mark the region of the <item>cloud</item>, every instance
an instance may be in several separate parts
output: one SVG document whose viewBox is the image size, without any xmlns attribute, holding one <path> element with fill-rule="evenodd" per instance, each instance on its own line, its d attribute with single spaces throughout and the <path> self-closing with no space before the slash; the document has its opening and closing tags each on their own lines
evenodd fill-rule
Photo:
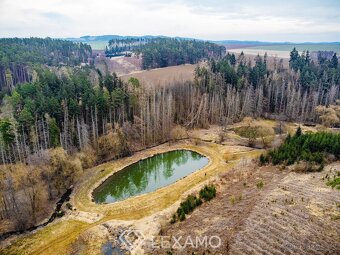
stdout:
<svg viewBox="0 0 340 255">
<path fill-rule="evenodd" d="M 52 21 L 59 22 L 68 22 L 72 20 L 67 16 L 64 15 L 60 13 L 55 12 L 51 12 L 47 11 L 49 12 L 43 12 L 39 13 L 42 17 Z"/>
<path fill-rule="evenodd" d="M 27 0 L 23 1 L 15 0 L 0 0 L 0 37 L 11 37 L 15 36 L 24 37 L 30 36 L 53 37 L 76 37 L 89 34 L 94 35 L 107 34 L 140 35 L 148 34 L 159 35 L 180 36 L 219 40 L 224 39 L 282 41 L 328 41 L 338 40 L 340 32 L 340 2 L 331 0 L 318 1 L 314 0 L 292 1 L 294 0 L 276 1 L 263 0 L 255 1 L 246 0 L 240 1 L 212 0 L 123 0 L 47 0 Z"/>
<path fill-rule="evenodd" d="M 340 1 L 336 0 L 325 0 L 321 2 L 318 0 L 303 1 L 289 0 L 282 1 L 264 0 L 257 0 L 255 1 L 251 0 L 235 1 L 213 0 L 209 1 L 201 0 L 188 0 L 182 2 L 185 4 L 192 7 L 193 11 L 200 13 L 207 13 L 223 14 L 226 16 L 233 16 L 255 18 L 261 16 L 267 16 L 291 18 L 296 18 L 318 20 L 336 20 L 339 22 L 340 15 L 339 11 L 340 5 Z"/>
</svg>

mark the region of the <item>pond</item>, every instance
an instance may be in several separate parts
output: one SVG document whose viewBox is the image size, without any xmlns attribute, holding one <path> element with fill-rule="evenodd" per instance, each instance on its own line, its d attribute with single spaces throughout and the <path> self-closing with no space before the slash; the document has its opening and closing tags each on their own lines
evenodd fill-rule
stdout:
<svg viewBox="0 0 340 255">
<path fill-rule="evenodd" d="M 129 198 L 130 197 L 151 192 L 175 182 L 180 179 L 202 168 L 208 164 L 208 158 L 205 157 L 195 152 L 187 150 L 175 150 L 153 156 L 130 165 L 112 175 L 93 191 L 93 198 L 96 203 L 111 203 Z"/>
</svg>

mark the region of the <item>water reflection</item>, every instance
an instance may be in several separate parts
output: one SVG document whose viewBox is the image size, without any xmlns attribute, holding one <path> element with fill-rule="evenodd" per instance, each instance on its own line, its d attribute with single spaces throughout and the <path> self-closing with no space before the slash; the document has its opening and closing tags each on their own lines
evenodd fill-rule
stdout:
<svg viewBox="0 0 340 255">
<path fill-rule="evenodd" d="M 93 196 L 96 203 L 110 203 L 128 198 L 129 197 L 150 192 L 162 187 L 166 186 L 187 175 L 205 166 L 208 162 L 207 158 L 195 152 L 186 150 L 177 150 L 159 154 L 138 162 L 131 165 L 109 177 L 104 183 L 94 190 Z"/>
</svg>

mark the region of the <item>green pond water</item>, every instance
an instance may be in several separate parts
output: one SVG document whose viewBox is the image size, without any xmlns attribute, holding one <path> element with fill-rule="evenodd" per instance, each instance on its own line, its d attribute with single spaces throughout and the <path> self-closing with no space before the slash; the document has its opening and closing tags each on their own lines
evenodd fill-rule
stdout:
<svg viewBox="0 0 340 255">
<path fill-rule="evenodd" d="M 129 197 L 151 192 L 175 182 L 180 179 L 202 168 L 209 163 L 207 158 L 195 152 L 187 150 L 177 150 L 156 155 L 127 166 L 119 172 L 115 173 L 106 180 L 97 188 L 93 192 L 93 198 L 96 203 L 111 203 L 129 198 Z"/>
</svg>

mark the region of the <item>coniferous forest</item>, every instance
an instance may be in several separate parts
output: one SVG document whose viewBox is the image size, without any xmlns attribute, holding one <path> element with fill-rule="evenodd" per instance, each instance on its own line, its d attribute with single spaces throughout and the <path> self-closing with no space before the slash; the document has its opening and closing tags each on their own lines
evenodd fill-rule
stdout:
<svg viewBox="0 0 340 255">
<path fill-rule="evenodd" d="M 35 65 L 44 64 L 50 66 L 59 66 L 63 65 L 74 66 L 79 65 L 82 63 L 87 63 L 92 51 L 91 47 L 88 45 L 80 43 L 73 43 L 69 41 L 48 38 L 44 39 L 40 38 L 2 38 L 0 41 L 0 89 L 12 89 L 17 83 L 30 82 L 32 79 L 32 67 Z"/>
<path fill-rule="evenodd" d="M 184 40 L 169 38 L 156 38 L 158 39 L 153 39 L 142 45 L 134 50 L 137 55 L 141 55 L 143 59 L 142 64 L 143 69 L 159 68 L 184 64 L 193 64 L 197 63 L 204 58 L 211 58 L 215 57 L 219 58 L 223 56 L 225 52 L 225 47 L 214 44 L 209 42 L 193 40 Z"/>
<path fill-rule="evenodd" d="M 260 160 L 262 164 L 270 161 L 275 165 L 285 163 L 290 165 L 296 162 L 303 161 L 315 163 L 321 166 L 317 170 L 322 170 L 325 160 L 325 154 L 333 155 L 338 159 L 340 155 L 340 134 L 336 134 L 324 132 L 302 134 L 301 128 L 298 128 L 294 136 L 288 135 L 283 144 L 279 148 L 272 150 L 265 156 L 261 154 Z"/>
<path fill-rule="evenodd" d="M 128 52 L 133 53 L 142 58 L 142 68 L 145 69 L 159 68 L 185 64 L 194 64 L 205 58 L 219 58 L 223 56 L 226 50 L 224 46 L 220 46 L 210 42 L 188 39 L 157 37 L 144 37 L 136 38 L 114 39 L 109 41 L 109 44 L 105 51 L 107 56 L 115 56 L 125 54 Z"/>
</svg>

